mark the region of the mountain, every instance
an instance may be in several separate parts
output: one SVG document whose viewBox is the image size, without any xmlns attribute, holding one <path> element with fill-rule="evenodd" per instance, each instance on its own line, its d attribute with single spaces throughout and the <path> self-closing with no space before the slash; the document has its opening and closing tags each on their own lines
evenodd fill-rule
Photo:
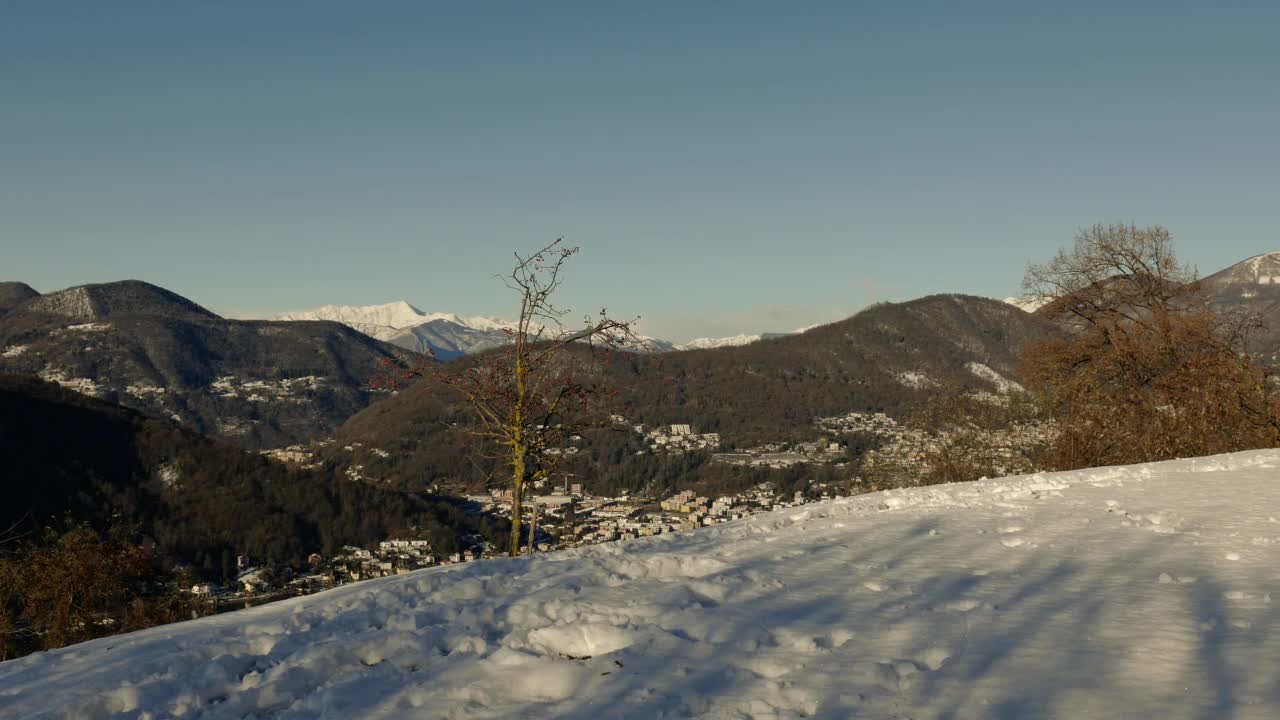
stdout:
<svg viewBox="0 0 1280 720">
<path fill-rule="evenodd" d="M 271 317 L 276 320 L 327 320 L 342 323 L 373 337 L 416 352 L 425 353 L 429 351 L 439 360 L 448 361 L 465 355 L 492 349 L 507 343 L 510 336 L 503 330 L 514 326 L 515 322 L 481 316 L 464 317 L 451 313 L 426 313 L 403 300 L 380 305 L 362 306 L 325 305 L 311 310 L 282 313 Z M 643 335 L 628 350 L 650 353 L 705 349 L 743 345 L 765 339 L 784 336 L 789 333 L 761 333 L 717 338 L 703 337 L 679 344 Z"/>
<path fill-rule="evenodd" d="M 1266 357 L 1273 363 L 1280 363 L 1280 253 L 1269 253 L 1252 257 L 1205 277 L 1202 282 L 1212 294 L 1216 307 L 1221 311 L 1232 314 L 1248 314 L 1257 316 L 1264 326 L 1250 335 L 1250 344 L 1252 349 Z"/>
<path fill-rule="evenodd" d="M 1280 286 L 1280 253 L 1273 252 L 1252 257 L 1205 277 L 1202 281 L 1207 285 L 1220 289 L 1233 289 L 1241 293 L 1273 286 Z"/>
<path fill-rule="evenodd" d="M 431 353 L 437 360 L 448 361 L 464 355 L 491 349 L 506 344 L 510 336 L 502 330 L 482 330 L 455 319 L 439 318 L 399 330 L 386 339 L 392 344 L 420 353 Z"/>
<path fill-rule="evenodd" d="M 744 448 L 770 442 L 810 440 L 822 433 L 815 428 L 815 418 L 882 412 L 902 420 L 937 387 L 954 380 L 996 392 L 1016 374 L 1021 346 L 1048 330 L 1040 318 L 994 299 L 942 294 L 905 303 L 875 305 L 850 318 L 801 333 L 735 346 L 652 355 L 620 354 L 600 368 L 605 384 L 618 390 L 630 422 L 655 426 L 690 423 L 698 433 L 720 433 L 723 446 Z M 365 475 L 414 488 L 417 483 L 449 483 L 477 477 L 457 435 L 444 429 L 466 415 L 456 398 L 432 384 L 422 383 L 383 400 L 350 418 L 337 433 L 337 447 L 361 443 L 371 454 L 351 461 L 362 465 Z M 647 447 L 628 433 L 602 433 L 587 451 L 575 456 L 576 470 L 596 492 L 633 489 L 644 483 L 693 483 L 702 470 L 639 452 Z"/>
<path fill-rule="evenodd" d="M 1280 544 L 1267 509 L 1280 506 L 1280 452 L 1260 451 L 1160 463 L 1032 475 L 875 493 L 782 509 L 696 531 L 606 544 L 541 557 L 467 563 L 363 582 L 309 597 L 99 640 L 0 664 L 0 717 L 240 717 L 558 718 L 933 718 L 1010 720 L 1033 718 L 1259 719 L 1280 717 L 1274 665 L 1280 649 L 1273 598 L 1280 598 Z"/>
<path fill-rule="evenodd" d="M 218 316 L 193 302 L 165 289 L 138 280 L 126 280 L 112 283 L 84 285 L 33 298 L 24 304 L 23 311 L 62 317 L 77 322 L 91 322 L 111 319 L 122 316 L 145 315 L 154 317 L 214 319 Z"/>
<path fill-rule="evenodd" d="M 256 561 L 300 565 L 310 552 L 335 549 L 346 543 L 366 544 L 384 539 L 391 532 L 419 525 L 445 546 L 455 543 L 455 533 L 497 532 L 449 502 L 405 494 L 350 481 L 326 469 L 295 470 L 251 452 L 186 431 L 168 421 L 76 393 L 31 377 L 0 374 L 0 457 L 4 457 L 4 472 L 0 474 L 0 528 L 24 532 L 69 519 L 99 528 L 133 529 L 156 542 L 171 559 L 183 561 L 206 574 L 219 572 L 222 551 L 253 556 Z"/>
<path fill-rule="evenodd" d="M 439 360 L 446 361 L 474 352 L 490 349 L 506 343 L 509 336 L 502 330 L 514 324 L 499 319 L 476 316 L 464 318 L 451 313 L 426 313 L 402 300 L 381 305 L 363 306 L 349 306 L 327 305 L 311 310 L 277 314 L 273 319 L 286 321 L 309 320 L 327 320 L 341 323 L 373 337 L 416 352 L 425 353 L 429 351 Z"/>
<path fill-rule="evenodd" d="M 25 283 L 17 282 L 0 282 L 0 317 L 16 306 L 32 298 L 39 296 L 38 292 Z"/>
<path fill-rule="evenodd" d="M 337 323 L 227 320 L 168 290 L 136 280 L 81 286 L 28 298 L 0 317 L 0 371 L 35 375 L 87 394 L 177 421 L 186 428 L 255 448 L 285 445 L 328 434 L 372 399 L 366 387 L 396 349 Z"/>
</svg>

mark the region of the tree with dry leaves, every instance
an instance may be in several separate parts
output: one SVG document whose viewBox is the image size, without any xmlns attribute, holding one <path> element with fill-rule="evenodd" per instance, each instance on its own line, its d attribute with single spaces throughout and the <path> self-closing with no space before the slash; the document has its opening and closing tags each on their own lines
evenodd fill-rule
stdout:
<svg viewBox="0 0 1280 720">
<path fill-rule="evenodd" d="M 1249 333 L 1257 324 L 1252 318 L 1217 315 L 1194 271 L 1177 261 L 1167 229 L 1129 225 L 1096 225 L 1079 233 L 1072 248 L 1060 251 L 1049 263 L 1029 266 L 1023 286 L 1029 295 L 1045 303 L 1040 313 L 1062 331 L 1028 346 L 1023 359 L 1023 378 L 1057 422 L 1057 434 L 1049 455 L 1049 465 L 1060 469 L 1150 461 L 1272 446 L 1280 442 L 1280 431 L 1267 372 L 1246 349 Z"/>
<path fill-rule="evenodd" d="M 61 533 L 49 529 L 0 546 L 0 661 L 38 649 L 52 649 L 97 637 L 190 618 L 193 608 L 180 594 L 160 590 L 168 581 L 152 554 L 137 544 L 118 537 L 105 537 L 87 526 L 78 526 Z"/>
<path fill-rule="evenodd" d="M 556 305 L 553 298 L 562 285 L 564 264 L 580 251 L 557 240 L 528 255 L 515 254 L 513 269 L 501 279 L 519 297 L 519 310 L 513 326 L 505 329 L 510 343 L 474 358 L 450 363 L 423 362 L 399 364 L 390 384 L 416 377 L 440 383 L 458 393 L 470 413 L 470 422 L 461 430 L 479 442 L 472 445 L 479 452 L 496 461 L 509 472 L 512 503 L 511 556 L 519 555 L 522 537 L 522 515 L 526 492 L 538 482 L 552 477 L 572 436 L 586 429 L 608 424 L 604 409 L 618 394 L 605 384 L 599 365 L 610 353 L 639 341 L 632 331 L 633 321 L 614 320 L 605 309 L 576 323 L 569 321 L 570 312 Z"/>
<path fill-rule="evenodd" d="M 1031 472 L 1039 469 L 1047 440 L 1052 436 L 1051 427 L 1034 398 L 1019 387 L 1000 394 L 974 390 L 958 381 L 946 384 L 907 419 L 907 428 L 923 433 L 927 441 L 920 468 L 914 468 L 911 474 L 917 484 L 927 485 L 971 481 L 981 478 Z"/>
</svg>

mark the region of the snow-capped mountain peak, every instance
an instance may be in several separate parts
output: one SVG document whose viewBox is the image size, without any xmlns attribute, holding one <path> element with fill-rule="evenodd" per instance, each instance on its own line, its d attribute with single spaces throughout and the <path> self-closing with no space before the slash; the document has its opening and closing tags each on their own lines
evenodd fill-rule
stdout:
<svg viewBox="0 0 1280 720">
<path fill-rule="evenodd" d="M 1280 285 L 1280 252 L 1272 252 L 1251 257 L 1205 278 L 1207 284 L 1220 286 L 1231 285 Z"/>
<path fill-rule="evenodd" d="M 342 323 L 373 337 L 419 352 L 431 352 L 444 360 L 464 354 L 497 346 L 507 341 L 503 329 L 513 325 L 510 321 L 484 316 L 463 317 L 451 312 L 425 312 L 405 301 L 401 300 L 377 305 L 357 306 L 326 305 L 310 310 L 284 313 L 271 318 L 278 320 L 326 320 Z"/>
<path fill-rule="evenodd" d="M 512 326 L 510 321 L 484 316 L 463 317 L 451 312 L 425 312 L 405 301 L 401 300 L 378 305 L 354 306 L 326 305 L 310 310 L 283 313 L 272 318 L 279 320 L 331 320 L 356 327 L 363 326 L 385 329 L 389 335 L 391 330 L 402 330 L 429 322 L 442 321 L 482 331 L 500 330 Z"/>
<path fill-rule="evenodd" d="M 427 322 L 439 320 L 456 324 L 482 331 L 500 331 L 513 327 L 517 324 L 513 321 L 483 316 L 460 317 L 455 313 L 441 313 L 430 313 L 425 316 Z"/>
<path fill-rule="evenodd" d="M 1014 306 L 1028 313 L 1033 313 L 1048 302 L 1048 298 L 1010 296 L 1004 299 L 1003 302 Z"/>
<path fill-rule="evenodd" d="M 761 340 L 763 336 L 759 334 L 741 334 L 733 336 L 718 338 L 700 337 L 683 344 L 675 345 L 676 349 L 682 350 L 705 349 L 738 346 L 744 345 Z"/>
<path fill-rule="evenodd" d="M 296 321 L 305 320 L 324 320 L 333 321 L 348 325 L 380 339 L 385 339 L 396 330 L 422 323 L 426 314 L 404 301 L 397 301 L 378 305 L 356 306 L 326 305 L 310 310 L 282 313 L 271 319 Z"/>
<path fill-rule="evenodd" d="M 486 350 L 506 343 L 509 339 L 506 330 L 515 326 L 515 321 L 485 316 L 464 316 L 450 312 L 424 312 L 406 301 L 396 301 L 378 305 L 358 306 L 326 305 L 310 310 L 283 313 L 269 318 L 276 320 L 326 320 L 342 323 L 373 337 L 418 352 L 431 352 L 439 359 L 450 359 L 465 354 Z M 676 344 L 653 337 L 641 336 L 626 348 L 638 352 L 666 352 L 674 350 L 698 350 L 741 346 L 765 339 L 803 332 L 818 326 L 814 324 L 797 330 L 792 333 L 766 333 L 742 334 L 725 337 L 699 337 L 685 343 Z"/>
</svg>

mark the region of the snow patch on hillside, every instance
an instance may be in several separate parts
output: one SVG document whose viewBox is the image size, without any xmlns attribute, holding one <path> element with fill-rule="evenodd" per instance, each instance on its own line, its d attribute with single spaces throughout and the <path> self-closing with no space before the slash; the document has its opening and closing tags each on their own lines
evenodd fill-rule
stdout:
<svg viewBox="0 0 1280 720">
<path fill-rule="evenodd" d="M 1007 378 L 988 366 L 980 363 L 972 362 L 966 364 L 966 368 L 974 375 L 995 385 L 998 393 L 1003 394 L 1008 394 L 1012 392 L 1023 392 L 1024 388 L 1021 384 Z"/>
<path fill-rule="evenodd" d="M 232 375 L 217 377 L 207 388 L 210 393 L 222 398 L 241 398 L 253 402 L 288 400 L 299 402 L 306 400 L 308 394 L 322 388 L 330 382 L 329 378 L 318 376 L 305 376 L 272 380 L 264 379 L 248 379 Z"/>
<path fill-rule="evenodd" d="M 112 325 L 108 322 L 92 322 L 72 325 L 54 331 L 55 336 L 61 332 L 103 332 L 111 329 Z"/>
<path fill-rule="evenodd" d="M 104 393 L 104 388 L 93 379 L 76 377 L 71 376 L 68 371 L 51 367 L 46 367 L 38 373 L 38 377 L 47 382 L 55 383 L 65 388 L 87 396 L 98 397 Z"/>
<path fill-rule="evenodd" d="M 926 389 L 938 386 L 938 383 L 924 373 L 919 371 L 904 371 L 894 374 L 895 379 L 904 386 L 915 389 Z"/>
<path fill-rule="evenodd" d="M 1280 552 L 1280 451 L 1259 451 L 1157 464 L 1025 476 L 871 494 L 774 512 L 702 530 L 521 559 L 479 562 L 390 577 L 248 610 L 96 641 L 0 664 L 0 716 L 31 718 L 185 717 L 214 718 L 764 718 L 1278 717 L 1280 698 L 1275 686 Z"/>
</svg>

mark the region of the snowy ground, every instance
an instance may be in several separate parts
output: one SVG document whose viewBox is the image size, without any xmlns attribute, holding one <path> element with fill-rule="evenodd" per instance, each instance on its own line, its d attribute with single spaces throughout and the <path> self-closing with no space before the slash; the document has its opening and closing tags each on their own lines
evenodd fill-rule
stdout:
<svg viewBox="0 0 1280 720">
<path fill-rule="evenodd" d="M 482 562 L 368 582 L 260 608 L 98 641 L 0 664 L 0 718 L 194 717 L 207 718 L 786 718 L 1280 718 L 1280 636 L 1273 596 L 1280 598 L 1280 452 L 1266 451 L 1152 465 L 1033 476 L 863 496 L 772 513 L 698 532 L 589 548 L 527 560 Z"/>
</svg>

